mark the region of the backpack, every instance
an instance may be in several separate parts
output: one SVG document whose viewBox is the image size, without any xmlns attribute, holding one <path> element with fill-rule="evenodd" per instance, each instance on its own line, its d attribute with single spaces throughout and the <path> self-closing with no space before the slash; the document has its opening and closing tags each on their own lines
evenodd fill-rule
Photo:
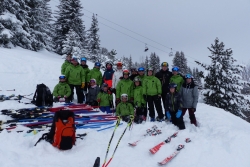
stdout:
<svg viewBox="0 0 250 167">
<path fill-rule="evenodd" d="M 52 95 L 50 90 L 46 85 L 42 83 L 43 84 L 38 84 L 36 88 L 35 95 L 34 93 L 33 100 L 30 102 L 37 106 L 53 106 L 53 95 Z"/>
<path fill-rule="evenodd" d="M 43 139 L 51 143 L 53 146 L 59 148 L 57 149 L 66 150 L 71 149 L 75 144 L 76 138 L 75 129 L 76 131 L 75 124 L 74 112 L 67 110 L 61 110 L 57 112 L 56 111 L 53 120 L 52 126 L 50 130 L 50 132 L 43 134 L 41 138 L 39 139 L 35 145 L 36 146 L 38 142 L 39 142 Z"/>
</svg>

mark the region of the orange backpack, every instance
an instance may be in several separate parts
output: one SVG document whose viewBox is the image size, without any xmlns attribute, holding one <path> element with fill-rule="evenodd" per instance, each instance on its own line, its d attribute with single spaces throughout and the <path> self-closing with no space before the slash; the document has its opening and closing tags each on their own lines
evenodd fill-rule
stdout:
<svg viewBox="0 0 250 167">
<path fill-rule="evenodd" d="M 74 119 L 71 117 L 70 116 L 67 120 L 63 120 L 59 119 L 58 120 L 55 124 L 55 129 L 54 140 L 52 145 L 59 148 L 60 149 L 64 150 L 71 149 L 75 143 L 76 138 L 75 136 Z"/>
</svg>

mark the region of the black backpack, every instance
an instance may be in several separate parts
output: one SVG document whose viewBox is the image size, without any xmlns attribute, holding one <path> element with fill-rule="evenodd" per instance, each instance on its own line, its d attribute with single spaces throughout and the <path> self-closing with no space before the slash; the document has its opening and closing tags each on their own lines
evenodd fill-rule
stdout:
<svg viewBox="0 0 250 167">
<path fill-rule="evenodd" d="M 46 85 L 42 83 L 43 84 L 38 84 L 34 95 L 33 98 L 32 102 L 30 102 L 37 106 L 53 106 L 53 95 L 52 95 L 50 90 Z"/>
</svg>

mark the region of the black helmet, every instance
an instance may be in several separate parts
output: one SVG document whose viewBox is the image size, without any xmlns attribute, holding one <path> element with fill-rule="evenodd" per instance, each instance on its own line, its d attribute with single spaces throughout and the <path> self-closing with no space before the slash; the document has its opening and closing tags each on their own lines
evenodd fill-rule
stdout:
<svg viewBox="0 0 250 167">
<path fill-rule="evenodd" d="M 178 85 L 174 83 L 170 83 L 169 86 L 169 88 L 176 88 L 177 86 Z"/>
</svg>

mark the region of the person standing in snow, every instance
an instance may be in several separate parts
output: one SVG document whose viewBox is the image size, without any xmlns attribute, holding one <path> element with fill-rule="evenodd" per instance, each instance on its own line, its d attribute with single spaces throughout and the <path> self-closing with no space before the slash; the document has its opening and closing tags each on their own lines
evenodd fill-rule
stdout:
<svg viewBox="0 0 250 167">
<path fill-rule="evenodd" d="M 162 69 L 154 75 L 160 80 L 160 81 L 162 88 L 162 95 L 161 93 L 163 103 L 165 106 L 165 103 L 164 103 L 166 95 L 169 91 L 168 87 L 170 82 L 170 78 L 172 77 L 172 73 L 170 72 L 168 68 L 168 64 L 167 62 L 163 62 L 161 65 Z"/>
<path fill-rule="evenodd" d="M 87 76 L 87 82 L 89 82 L 91 78 L 95 79 L 96 81 L 97 86 L 101 86 L 102 82 L 102 74 L 100 70 L 101 64 L 98 62 L 96 62 L 95 65 L 92 70 L 91 69 Z"/>
<path fill-rule="evenodd" d="M 141 82 L 139 78 L 140 77 L 135 77 L 133 81 L 134 81 L 134 89 L 133 93 L 134 99 L 134 104 L 136 109 L 135 113 L 136 111 L 136 115 L 134 121 L 134 122 L 140 124 L 138 123 L 142 123 L 142 121 L 146 121 L 147 111 L 146 107 L 145 109 L 146 103 L 146 102 L 143 97 L 143 88 L 141 84 Z"/>
<path fill-rule="evenodd" d="M 85 86 L 85 74 L 82 67 L 80 66 L 76 57 L 73 57 L 71 61 L 72 64 L 67 67 L 65 71 L 65 75 L 67 79 L 67 81 L 71 89 L 70 101 L 71 100 L 72 102 L 73 96 L 74 88 L 76 89 L 77 99 L 78 103 L 81 104 L 83 103 L 82 91 L 80 90 L 83 89 Z"/>
<path fill-rule="evenodd" d="M 84 57 L 82 57 L 81 60 L 81 66 L 83 69 L 85 77 L 85 81 L 87 81 L 87 76 L 90 71 L 90 68 L 89 70 L 87 63 L 86 65 L 87 59 Z M 83 101 L 86 101 L 87 87 L 86 85 L 82 90 L 83 96 Z M 85 84 L 88 85 L 89 85 L 89 83 Z"/>
<path fill-rule="evenodd" d="M 106 83 L 110 89 L 111 87 L 112 89 L 112 80 L 114 73 L 114 71 L 112 67 L 113 67 L 113 64 L 111 62 L 107 62 L 105 66 L 106 66 L 106 68 L 102 78 L 102 83 Z"/>
<path fill-rule="evenodd" d="M 69 54 L 67 54 L 65 62 L 62 64 L 61 69 L 61 74 L 65 75 L 65 71 L 68 66 L 71 65 L 71 61 L 72 55 L 70 52 Z"/>
<path fill-rule="evenodd" d="M 183 75 L 182 77 L 179 73 L 179 68 L 176 66 L 172 68 L 172 71 L 173 75 L 170 79 L 170 83 L 175 83 L 177 86 L 176 90 L 178 93 L 181 87 L 184 82 Z"/>
<path fill-rule="evenodd" d="M 54 98 L 54 102 L 59 102 L 61 98 L 62 99 L 63 97 L 64 101 L 64 102 L 69 103 L 70 101 L 69 96 L 71 95 L 71 91 L 70 86 L 66 83 L 66 79 L 65 75 L 61 75 L 60 77 L 59 75 L 59 83 L 54 87 L 53 94 Z"/>
<path fill-rule="evenodd" d="M 184 116 L 187 109 L 189 113 L 189 117 L 192 125 L 193 123 L 196 127 L 197 125 L 197 123 L 196 118 L 194 113 L 195 113 L 198 101 L 198 95 L 199 97 L 198 88 L 194 83 L 193 78 L 191 74 L 186 74 L 185 76 L 186 82 L 184 83 L 183 84 L 180 90 L 180 94 L 182 98 L 183 104 L 182 112 L 182 116 Z"/>
<path fill-rule="evenodd" d="M 177 84 L 173 83 L 170 83 L 169 86 L 170 91 L 171 92 L 167 93 L 165 100 L 165 109 L 166 119 L 171 120 L 174 125 L 178 126 L 180 130 L 181 130 L 185 129 L 185 125 L 183 120 L 182 109 L 182 100 L 181 96 L 177 91 Z"/>
<path fill-rule="evenodd" d="M 128 99 L 132 104 L 133 102 L 133 90 L 134 86 L 133 81 L 132 82 L 129 78 L 129 72 L 126 68 L 124 71 L 123 69 L 123 79 L 121 79 L 118 83 L 116 87 L 116 106 L 121 100 L 120 98 L 122 94 L 127 94 L 128 98 Z"/>
<path fill-rule="evenodd" d="M 137 75 L 138 77 L 137 69 L 134 67 L 133 67 L 129 70 L 131 71 L 131 75 L 129 77 L 133 82 L 134 80 L 134 79 Z"/>
<path fill-rule="evenodd" d="M 88 90 L 88 92 L 86 98 L 86 104 L 93 106 L 98 106 L 98 103 L 96 99 L 97 99 L 97 96 L 100 91 L 100 89 L 96 84 L 96 80 L 94 79 L 90 79 L 90 86 Z"/>
<path fill-rule="evenodd" d="M 154 107 L 156 108 L 158 115 L 156 119 L 156 120 L 160 122 L 163 121 L 163 117 L 164 117 L 162 110 L 161 99 L 162 89 L 161 85 L 160 80 L 153 75 L 153 68 L 149 67 L 147 71 L 148 77 L 147 75 L 143 82 L 143 96 L 148 105 L 149 109 L 149 111 L 150 121 L 153 122 L 155 121 L 155 112 Z"/>
<path fill-rule="evenodd" d="M 112 92 L 108 89 L 108 84 L 104 83 L 103 83 L 101 87 L 101 91 L 98 94 L 97 98 L 97 102 L 98 102 L 100 107 L 99 107 L 102 112 L 111 113 L 110 104 L 111 102 L 112 104 L 113 98 Z"/>
<path fill-rule="evenodd" d="M 121 103 L 118 104 L 116 110 L 116 116 L 120 116 L 121 117 L 123 121 L 127 122 L 131 121 L 129 120 L 134 117 L 134 109 L 131 103 L 128 102 L 128 95 L 126 94 L 121 94 Z"/>
<path fill-rule="evenodd" d="M 123 75 L 123 73 L 122 66 L 123 66 L 122 62 L 117 62 L 116 64 L 117 68 L 113 75 L 112 82 L 112 89 L 111 89 L 114 94 L 116 94 L 116 87 L 118 83 Z"/>
</svg>

